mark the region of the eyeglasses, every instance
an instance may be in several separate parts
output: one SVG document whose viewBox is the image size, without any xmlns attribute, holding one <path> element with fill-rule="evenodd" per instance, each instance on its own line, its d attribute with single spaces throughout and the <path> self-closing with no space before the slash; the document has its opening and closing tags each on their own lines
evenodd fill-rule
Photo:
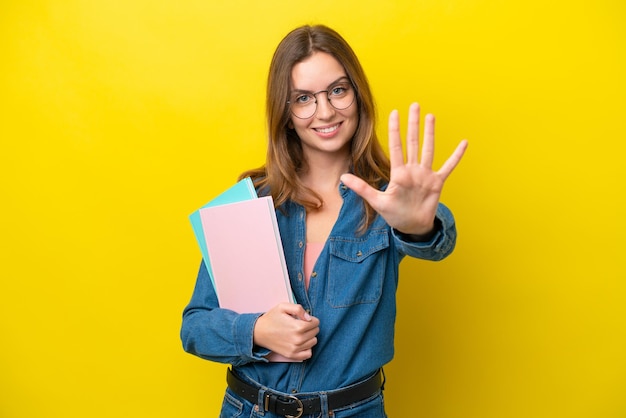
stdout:
<svg viewBox="0 0 626 418">
<path fill-rule="evenodd" d="M 318 105 L 317 94 L 326 93 L 329 102 L 336 110 L 344 110 L 351 106 L 355 98 L 355 92 L 350 82 L 346 80 L 337 83 L 331 86 L 327 90 L 323 90 L 313 93 L 311 92 L 299 91 L 292 94 L 292 98 L 287 102 L 290 106 L 290 110 L 294 116 L 300 119 L 308 119 L 315 115 Z"/>
</svg>

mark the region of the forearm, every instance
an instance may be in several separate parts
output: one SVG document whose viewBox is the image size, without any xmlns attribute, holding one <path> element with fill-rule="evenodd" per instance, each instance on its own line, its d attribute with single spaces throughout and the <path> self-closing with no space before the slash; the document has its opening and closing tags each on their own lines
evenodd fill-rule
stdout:
<svg viewBox="0 0 626 418">
<path fill-rule="evenodd" d="M 205 359 L 223 363 L 239 365 L 255 361 L 265 361 L 263 356 L 267 354 L 266 350 L 255 351 L 259 348 L 253 346 L 253 334 L 254 326 L 260 314 L 239 314 L 233 311 L 219 308 L 217 298 L 204 264 L 202 263 L 194 292 L 190 302 L 183 312 L 183 320 L 181 330 L 181 340 L 185 351 Z"/>
</svg>

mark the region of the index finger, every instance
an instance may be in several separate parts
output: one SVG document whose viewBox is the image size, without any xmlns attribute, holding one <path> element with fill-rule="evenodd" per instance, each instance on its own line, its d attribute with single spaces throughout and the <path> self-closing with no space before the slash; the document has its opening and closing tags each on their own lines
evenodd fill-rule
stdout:
<svg viewBox="0 0 626 418">
<path fill-rule="evenodd" d="M 390 113 L 388 126 L 389 144 L 389 152 L 391 168 L 402 166 L 404 162 L 403 150 L 400 135 L 398 110 L 394 110 Z"/>
</svg>

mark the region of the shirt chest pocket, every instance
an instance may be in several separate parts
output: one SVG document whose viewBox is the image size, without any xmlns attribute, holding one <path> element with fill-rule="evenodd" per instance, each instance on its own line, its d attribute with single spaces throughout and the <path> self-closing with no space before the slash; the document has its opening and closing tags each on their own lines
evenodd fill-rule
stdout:
<svg viewBox="0 0 626 418">
<path fill-rule="evenodd" d="M 331 237 L 329 242 L 330 258 L 327 278 L 326 295 L 327 301 L 332 307 L 339 308 L 360 304 L 376 303 L 381 297 L 388 256 L 389 238 L 387 230 L 373 231 L 363 238 L 353 238 Z"/>
</svg>

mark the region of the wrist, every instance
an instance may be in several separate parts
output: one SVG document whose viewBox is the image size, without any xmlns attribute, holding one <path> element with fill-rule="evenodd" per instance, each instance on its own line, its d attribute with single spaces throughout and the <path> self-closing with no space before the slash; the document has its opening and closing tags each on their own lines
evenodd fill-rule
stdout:
<svg viewBox="0 0 626 418">
<path fill-rule="evenodd" d="M 437 218 L 435 218 L 432 225 L 430 229 L 425 232 L 421 232 L 417 233 L 407 232 L 396 230 L 400 237 L 406 241 L 411 242 L 427 242 L 433 239 L 434 237 L 441 228 L 442 222 Z"/>
</svg>

